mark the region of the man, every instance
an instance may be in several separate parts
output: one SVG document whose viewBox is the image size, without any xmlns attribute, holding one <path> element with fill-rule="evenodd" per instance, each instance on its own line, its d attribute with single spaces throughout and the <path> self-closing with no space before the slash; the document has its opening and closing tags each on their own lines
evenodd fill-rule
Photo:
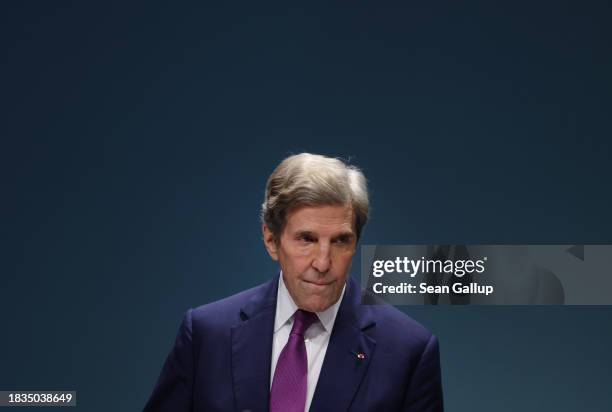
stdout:
<svg viewBox="0 0 612 412">
<path fill-rule="evenodd" d="M 273 412 L 312 411 L 442 411 L 442 393 L 437 339 L 415 321 L 389 305 L 362 305 L 360 287 L 348 274 L 359 237 L 368 217 L 369 203 L 365 178 L 359 170 L 336 159 L 305 153 L 286 158 L 268 178 L 262 212 L 263 241 L 270 256 L 280 264 L 281 273 L 267 283 L 222 300 L 190 310 L 186 313 L 174 346 L 166 361 L 156 386 L 144 412 L 231 411 L 269 411 Z"/>
</svg>

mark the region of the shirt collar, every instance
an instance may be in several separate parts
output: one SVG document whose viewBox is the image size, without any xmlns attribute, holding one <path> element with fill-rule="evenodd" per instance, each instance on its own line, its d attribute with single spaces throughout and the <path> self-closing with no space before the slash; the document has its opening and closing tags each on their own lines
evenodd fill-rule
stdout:
<svg viewBox="0 0 612 412">
<path fill-rule="evenodd" d="M 293 300 L 285 284 L 284 283 L 282 270 L 279 277 L 277 300 L 276 312 L 274 328 L 274 334 L 291 319 L 294 314 L 299 308 Z M 342 301 L 346 287 L 346 283 L 343 287 L 340 297 L 334 304 L 327 309 L 321 312 L 315 312 L 322 326 L 326 332 L 331 333 L 339 307 Z"/>
</svg>

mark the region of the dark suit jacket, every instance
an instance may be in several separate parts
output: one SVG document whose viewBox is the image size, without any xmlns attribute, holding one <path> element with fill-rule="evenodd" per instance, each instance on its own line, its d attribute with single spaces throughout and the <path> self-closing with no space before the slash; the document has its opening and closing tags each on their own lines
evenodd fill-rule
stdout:
<svg viewBox="0 0 612 412">
<path fill-rule="evenodd" d="M 145 412 L 230 411 L 268 411 L 272 343 L 278 281 L 277 276 L 267 283 L 219 301 L 187 311 L 177 336 L 174 347 L 168 356 L 153 392 L 144 409 Z M 350 277 L 335 321 L 322 368 L 311 405 L 310 411 L 443 411 L 442 392 L 438 344 L 436 337 L 411 318 L 389 305 L 361 305 L 360 286 Z M 366 354 L 364 359 L 357 358 L 359 353 Z"/>
</svg>

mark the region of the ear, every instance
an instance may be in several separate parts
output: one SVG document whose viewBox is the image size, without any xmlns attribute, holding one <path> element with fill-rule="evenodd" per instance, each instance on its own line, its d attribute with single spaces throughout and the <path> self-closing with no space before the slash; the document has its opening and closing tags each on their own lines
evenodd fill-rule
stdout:
<svg viewBox="0 0 612 412">
<path fill-rule="evenodd" d="M 263 238 L 265 246 L 270 256 L 274 261 L 278 261 L 278 247 L 275 241 L 275 238 L 273 234 L 266 224 L 262 225 Z"/>
</svg>

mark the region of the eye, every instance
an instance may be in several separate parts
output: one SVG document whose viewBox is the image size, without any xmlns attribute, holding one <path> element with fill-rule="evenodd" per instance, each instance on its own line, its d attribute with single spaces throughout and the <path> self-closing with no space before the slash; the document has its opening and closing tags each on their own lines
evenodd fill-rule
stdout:
<svg viewBox="0 0 612 412">
<path fill-rule="evenodd" d="M 314 237 L 310 236 L 312 235 L 304 234 L 300 234 L 302 235 L 298 235 L 296 239 L 301 242 L 310 243 L 315 241 Z"/>
<path fill-rule="evenodd" d="M 350 237 L 348 236 L 340 236 L 334 240 L 334 243 L 343 245 L 349 243 L 350 241 Z"/>
</svg>

